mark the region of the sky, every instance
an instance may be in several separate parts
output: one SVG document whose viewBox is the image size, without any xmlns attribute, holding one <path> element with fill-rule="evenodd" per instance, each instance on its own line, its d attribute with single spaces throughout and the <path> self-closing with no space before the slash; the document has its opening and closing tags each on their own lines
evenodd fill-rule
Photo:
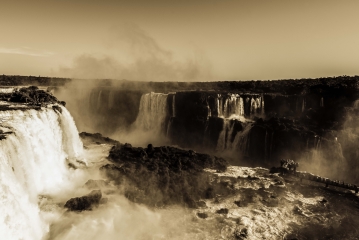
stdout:
<svg viewBox="0 0 359 240">
<path fill-rule="evenodd" d="M 359 75 L 359 14 L 359 1 L 353 0 L 340 1 L 326 0 L 206 0 L 177 1 L 171 0 L 6 0 L 0 0 L 1 11 L 0 16 L 0 74 L 85 78 L 105 78 L 152 81 L 198 81 L 231 80 L 267 80 L 297 78 L 309 78 L 344 75 Z"/>
</svg>

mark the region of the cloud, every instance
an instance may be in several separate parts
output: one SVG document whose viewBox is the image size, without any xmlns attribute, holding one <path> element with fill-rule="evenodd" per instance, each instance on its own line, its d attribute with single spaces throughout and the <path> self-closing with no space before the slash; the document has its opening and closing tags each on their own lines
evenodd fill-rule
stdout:
<svg viewBox="0 0 359 240">
<path fill-rule="evenodd" d="M 18 48 L 0 48 L 0 53 L 11 54 L 25 55 L 32 56 L 44 57 L 53 55 L 55 53 L 48 51 L 40 50 L 27 47 L 22 47 Z"/>
<path fill-rule="evenodd" d="M 85 53 L 76 57 L 70 67 L 61 67 L 53 74 L 65 77 L 95 79 L 103 78 L 154 81 L 189 81 L 212 80 L 213 76 L 210 64 L 204 54 L 199 51 L 194 51 L 193 56 L 181 60 L 177 59 L 174 53 L 160 46 L 157 41 L 146 32 L 138 26 L 133 24 L 123 24 L 113 28 L 112 27 L 106 43 L 110 53 L 104 54 L 93 54 Z"/>
</svg>

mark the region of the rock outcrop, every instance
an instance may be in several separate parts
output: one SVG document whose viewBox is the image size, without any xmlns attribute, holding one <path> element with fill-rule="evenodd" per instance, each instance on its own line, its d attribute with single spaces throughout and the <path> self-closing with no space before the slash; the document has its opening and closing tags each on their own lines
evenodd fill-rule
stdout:
<svg viewBox="0 0 359 240">
<path fill-rule="evenodd" d="M 100 204 L 100 201 L 102 197 L 102 194 L 100 190 L 93 190 L 87 195 L 81 197 L 77 197 L 69 199 L 64 206 L 66 208 L 70 211 L 77 211 L 92 210 L 92 209 Z"/>
<path fill-rule="evenodd" d="M 93 133 L 81 132 L 79 135 L 83 141 L 88 142 L 99 144 L 118 144 L 120 143 L 116 140 L 112 139 L 108 137 L 104 137 L 102 134 L 98 133 Z"/>
<path fill-rule="evenodd" d="M 213 188 L 207 173 L 203 169 L 210 168 L 219 171 L 226 171 L 227 163 L 224 159 L 204 154 L 197 153 L 191 150 L 187 151 L 172 147 L 154 147 L 150 144 L 147 148 L 136 148 L 127 143 L 114 146 L 110 151 L 109 158 L 115 164 L 107 164 L 100 169 L 106 174 L 108 178 L 125 187 L 125 196 L 133 201 L 157 206 L 165 204 L 181 204 L 193 208 L 202 204 L 198 202 L 201 198 L 206 198 L 207 192 Z"/>
</svg>

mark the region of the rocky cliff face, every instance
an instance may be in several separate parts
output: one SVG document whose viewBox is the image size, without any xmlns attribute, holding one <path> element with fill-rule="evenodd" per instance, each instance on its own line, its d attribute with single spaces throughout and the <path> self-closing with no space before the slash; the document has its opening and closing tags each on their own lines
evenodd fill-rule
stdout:
<svg viewBox="0 0 359 240">
<path fill-rule="evenodd" d="M 131 82 L 125 82 L 119 87 L 110 88 L 101 86 L 95 88 L 86 96 L 87 106 L 79 111 L 85 111 L 94 128 L 86 131 L 98 131 L 106 135 L 116 138 L 115 133 L 118 128 L 128 129 L 132 130 L 137 129 L 136 136 L 145 139 L 146 133 L 165 140 L 163 144 L 168 143 L 182 147 L 195 149 L 209 152 L 228 153 L 235 159 L 245 160 L 255 165 L 271 165 L 276 164 L 278 158 L 291 158 L 302 159 L 305 164 L 312 164 L 315 159 L 321 159 L 320 165 L 332 165 L 332 162 L 342 162 L 353 167 L 357 154 L 353 149 L 357 142 L 356 131 L 347 119 L 355 119 L 355 101 L 359 96 L 357 77 L 344 77 L 335 78 L 300 80 L 197 83 L 180 84 L 168 83 L 142 83 L 142 89 L 138 83 L 134 84 L 137 90 L 133 90 Z"/>
</svg>

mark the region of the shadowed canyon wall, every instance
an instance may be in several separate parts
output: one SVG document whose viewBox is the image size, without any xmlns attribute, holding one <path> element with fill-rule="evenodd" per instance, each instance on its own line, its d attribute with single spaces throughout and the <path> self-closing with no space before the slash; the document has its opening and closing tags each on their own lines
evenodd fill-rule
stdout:
<svg viewBox="0 0 359 240">
<path fill-rule="evenodd" d="M 280 81 L 259 81 L 203 83 L 157 83 L 153 82 L 142 85 L 138 83 L 123 82 L 117 85 L 110 81 L 110 86 L 97 85 L 90 87 L 81 87 L 82 95 L 77 93 L 81 108 L 76 104 L 72 105 L 72 99 L 65 95 L 58 97 L 66 100 L 69 108 L 82 131 L 99 132 L 122 141 L 145 146 L 149 143 L 160 145 L 169 144 L 228 156 L 234 163 L 267 166 L 277 165 L 280 158 L 289 158 L 299 160 L 303 165 L 329 175 L 343 174 L 343 170 L 356 169 L 356 153 L 353 149 L 357 139 L 354 131 L 347 130 L 349 126 L 353 129 L 353 123 L 348 123 L 348 118 L 356 119 L 355 102 L 358 97 L 358 78 L 340 77 L 330 79 Z M 57 90 L 54 95 L 62 92 Z"/>
</svg>

